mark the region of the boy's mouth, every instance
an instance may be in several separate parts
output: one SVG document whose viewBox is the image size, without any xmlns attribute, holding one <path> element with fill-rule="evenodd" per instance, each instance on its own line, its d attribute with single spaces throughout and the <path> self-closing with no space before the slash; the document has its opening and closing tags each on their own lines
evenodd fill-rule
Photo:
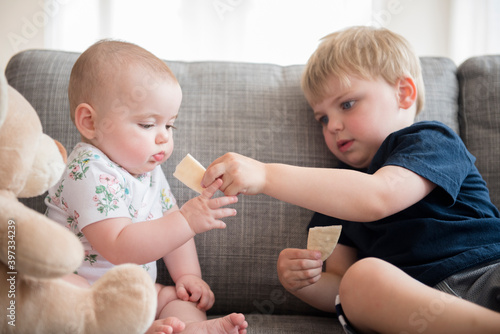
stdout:
<svg viewBox="0 0 500 334">
<path fill-rule="evenodd" d="M 163 160 L 164 156 L 165 158 L 165 153 L 163 152 L 158 153 L 153 155 L 154 160 L 158 162 Z"/>
<path fill-rule="evenodd" d="M 351 147 L 354 141 L 352 140 L 340 140 L 338 141 L 337 142 L 337 146 L 340 152 L 344 153 L 345 152 Z"/>
</svg>

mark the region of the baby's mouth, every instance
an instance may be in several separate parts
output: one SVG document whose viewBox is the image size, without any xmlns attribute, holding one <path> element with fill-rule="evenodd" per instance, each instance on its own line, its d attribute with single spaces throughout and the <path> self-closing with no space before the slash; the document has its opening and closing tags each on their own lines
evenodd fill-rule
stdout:
<svg viewBox="0 0 500 334">
<path fill-rule="evenodd" d="M 164 156 L 165 158 L 165 153 L 163 152 L 158 153 L 153 155 L 154 160 L 158 162 L 163 160 Z"/>
</svg>

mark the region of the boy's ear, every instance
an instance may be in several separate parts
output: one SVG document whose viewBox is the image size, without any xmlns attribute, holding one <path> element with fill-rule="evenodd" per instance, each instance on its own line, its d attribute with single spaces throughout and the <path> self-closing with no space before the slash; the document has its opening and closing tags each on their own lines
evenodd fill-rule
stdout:
<svg viewBox="0 0 500 334">
<path fill-rule="evenodd" d="M 76 107 L 74 116 L 75 118 L 75 124 L 78 130 L 82 136 L 89 140 L 95 139 L 96 135 L 96 130 L 95 125 L 96 117 L 96 113 L 92 106 L 86 103 L 81 103 Z"/>
<path fill-rule="evenodd" d="M 399 106 L 403 109 L 407 109 L 411 107 L 415 102 L 417 98 L 417 91 L 416 86 L 413 79 L 409 77 L 406 77 L 399 80 L 398 84 L 398 92 Z"/>
</svg>

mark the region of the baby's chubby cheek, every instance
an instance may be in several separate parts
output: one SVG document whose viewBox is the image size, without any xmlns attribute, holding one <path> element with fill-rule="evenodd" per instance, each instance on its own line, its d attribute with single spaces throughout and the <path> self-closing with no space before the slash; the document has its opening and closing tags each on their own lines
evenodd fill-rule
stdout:
<svg viewBox="0 0 500 334">
<path fill-rule="evenodd" d="M 116 127 L 115 123 L 109 118 L 105 117 L 100 121 L 99 125 L 100 124 L 96 129 L 96 139 L 99 140 L 103 140 L 104 137 L 113 133 Z"/>
</svg>

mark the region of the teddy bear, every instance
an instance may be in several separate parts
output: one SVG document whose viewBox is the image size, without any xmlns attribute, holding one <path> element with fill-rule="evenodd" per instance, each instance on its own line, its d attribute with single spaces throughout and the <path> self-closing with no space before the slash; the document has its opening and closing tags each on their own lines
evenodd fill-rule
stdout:
<svg viewBox="0 0 500 334">
<path fill-rule="evenodd" d="M 0 254 L 1 260 L 0 333 L 144 333 L 154 320 L 157 300 L 154 284 L 148 274 L 139 265 L 127 264 L 117 266 L 97 281 L 89 288 L 78 287 L 63 280 L 62 276 L 73 272 L 79 267 L 84 255 L 83 248 L 78 238 L 65 227 L 19 202 L 18 198 L 39 196 L 57 182 L 65 167 L 65 152 L 61 145 L 57 145 L 54 140 L 42 132 L 42 125 L 36 112 L 26 99 L 6 82 L 5 76 L 1 73 L 0 78 Z"/>
</svg>

